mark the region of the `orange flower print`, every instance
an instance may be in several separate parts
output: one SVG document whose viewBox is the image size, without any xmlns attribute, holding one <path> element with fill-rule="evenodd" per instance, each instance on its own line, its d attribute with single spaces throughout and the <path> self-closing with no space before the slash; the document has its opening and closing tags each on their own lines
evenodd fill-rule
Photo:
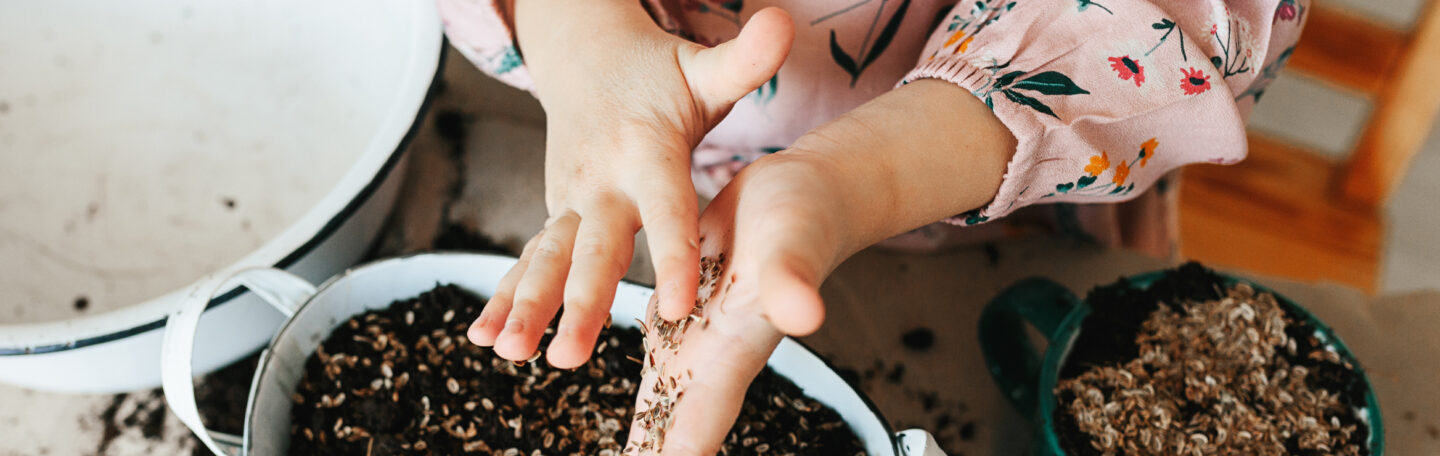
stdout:
<svg viewBox="0 0 1440 456">
<path fill-rule="evenodd" d="M 1157 138 L 1150 138 L 1150 139 L 1141 144 L 1141 149 L 1140 166 L 1144 167 L 1147 165 L 1148 161 L 1154 154 L 1154 152 L 1158 144 Z"/>
<path fill-rule="evenodd" d="M 949 47 L 954 44 L 962 38 L 966 31 L 962 28 L 962 29 L 956 31 L 948 38 L 943 47 Z"/>
<path fill-rule="evenodd" d="M 974 40 L 974 35 L 972 35 L 963 40 L 957 48 L 958 53 L 963 53 L 967 51 L 969 44 Z"/>
<path fill-rule="evenodd" d="M 1116 168 L 1113 179 L 1113 182 L 1118 186 L 1123 186 L 1130 170 L 1130 168 L 1127 162 L 1122 161 Z"/>
<path fill-rule="evenodd" d="M 1102 154 L 1098 156 L 1092 156 L 1090 159 L 1090 163 L 1084 169 L 1091 177 L 1096 177 L 1110 168 L 1110 163 L 1108 159 L 1108 153 L 1102 150 Z"/>
</svg>

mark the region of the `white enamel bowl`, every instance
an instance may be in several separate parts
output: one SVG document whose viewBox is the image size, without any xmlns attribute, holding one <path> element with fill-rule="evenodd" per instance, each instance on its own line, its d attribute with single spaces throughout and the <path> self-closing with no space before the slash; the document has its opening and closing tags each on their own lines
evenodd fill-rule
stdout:
<svg viewBox="0 0 1440 456">
<path fill-rule="evenodd" d="M 486 298 L 493 293 L 500 279 L 516 260 L 494 255 L 439 253 L 385 260 L 347 271 L 316 288 L 304 280 L 274 269 L 246 270 L 227 281 L 211 284 L 211 289 L 237 283 L 259 293 L 289 317 L 263 354 L 250 393 L 243 438 L 208 432 L 200 423 L 195 404 L 189 356 L 195 321 L 206 297 L 202 294 L 172 319 L 166 329 L 164 361 L 166 397 L 171 409 L 214 450 L 251 455 L 281 455 L 287 452 L 290 428 L 291 397 L 303 375 L 305 362 L 332 330 L 355 315 L 422 294 L 440 284 L 453 284 Z M 910 430 L 895 434 L 867 399 L 846 383 L 827 363 L 800 343 L 786 337 L 768 361 L 768 366 L 800 387 L 807 395 L 835 409 L 857 434 L 871 456 L 943 456 L 931 436 L 923 430 Z M 619 326 L 635 326 L 654 292 L 639 285 L 620 283 L 612 309 L 612 320 Z"/>
<path fill-rule="evenodd" d="M 115 392 L 154 387 L 160 383 L 159 352 L 164 319 L 180 305 L 186 286 L 253 267 L 279 267 L 312 281 L 327 278 L 354 264 L 374 240 L 394 201 L 404 168 L 404 149 L 415 129 L 442 62 L 443 34 L 433 1 L 339 0 L 212 2 L 196 0 L 50 0 L 0 2 L 0 382 L 62 392 Z M 253 296 L 229 288 L 208 304 L 197 344 L 196 368 L 207 372 L 259 349 L 283 320 Z"/>
</svg>

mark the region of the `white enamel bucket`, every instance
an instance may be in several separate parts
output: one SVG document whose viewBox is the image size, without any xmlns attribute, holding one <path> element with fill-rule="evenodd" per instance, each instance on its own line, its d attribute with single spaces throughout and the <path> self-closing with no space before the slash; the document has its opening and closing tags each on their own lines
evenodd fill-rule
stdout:
<svg viewBox="0 0 1440 456">
<path fill-rule="evenodd" d="M 0 382 L 58 392 L 101 393 L 153 388 L 160 383 L 157 353 L 165 317 L 181 305 L 187 285 L 253 267 L 276 267 L 312 280 L 323 280 L 356 263 L 377 236 L 396 198 L 405 169 L 404 150 L 416 130 L 442 63 L 443 33 L 433 0 L 258 0 L 239 2 L 184 0 L 49 0 L 0 2 L 0 163 L 0 177 L 49 176 L 43 171 L 63 165 L 78 182 L 102 182 L 93 190 L 57 185 L 0 187 L 0 215 L 15 223 L 17 207 L 55 217 L 22 224 L 18 235 L 0 226 L 0 252 L 23 250 L 32 256 L 10 254 L 0 265 L 0 294 L 10 304 L 69 310 L 77 294 L 98 298 L 89 310 L 41 321 L 0 314 Z M 88 290 L 49 271 L 85 271 L 102 269 L 88 255 L 58 256 L 53 238 L 76 203 L 84 223 L 85 198 L 140 199 L 133 204 L 105 206 L 99 216 L 142 227 L 122 232 L 102 223 L 80 241 L 101 242 L 117 234 L 160 231 L 158 243 L 215 235 L 197 208 L 227 214 L 218 200 L 197 194 L 218 189 L 221 181 L 251 182 L 267 202 L 284 201 L 298 209 L 252 240 L 255 244 L 201 267 L 188 265 L 168 278 L 178 280 L 105 301 L 102 290 L 139 283 L 135 277 L 105 270 L 104 284 Z M 282 321 L 265 303 L 237 288 L 218 292 L 201 324 L 195 367 L 204 372 L 234 362 L 261 347 Z M 187 184 L 154 199 L 141 199 L 134 188 L 113 189 L 118 174 L 130 182 L 179 182 Z M 126 269 L 140 262 L 164 262 L 164 256 L 140 246 L 136 255 L 115 255 Z M 28 200 L 24 191 L 53 188 L 54 199 Z M 304 177 L 323 172 L 334 179 L 306 186 Z M 341 157 L 318 166 L 322 150 Z M 261 206 L 241 198 L 239 211 Z M 304 198 L 292 188 L 307 187 Z"/>
<path fill-rule="evenodd" d="M 432 253 L 380 261 L 353 269 L 316 287 L 305 280 L 276 269 L 251 269 L 192 290 L 191 301 L 168 320 L 162 357 L 165 396 L 172 410 L 216 454 L 285 455 L 289 444 L 292 395 L 303 375 L 305 362 L 333 329 L 361 312 L 388 307 L 393 301 L 412 298 L 441 284 L 453 284 L 486 298 L 492 294 L 504 273 L 516 262 L 515 258 L 480 254 Z M 263 352 L 250 392 L 243 437 L 209 432 L 201 423 L 194 396 L 191 359 L 196 323 L 210 292 L 235 285 L 244 286 L 289 317 Z M 931 435 L 922 429 L 895 433 L 864 395 L 847 384 L 824 360 L 796 340 L 785 338 L 767 362 L 775 372 L 795 383 L 809 396 L 836 410 L 854 431 L 872 456 L 944 456 Z M 632 327 L 641 316 L 653 293 L 652 289 L 624 282 L 618 288 L 612 311 L 613 324 Z"/>
</svg>

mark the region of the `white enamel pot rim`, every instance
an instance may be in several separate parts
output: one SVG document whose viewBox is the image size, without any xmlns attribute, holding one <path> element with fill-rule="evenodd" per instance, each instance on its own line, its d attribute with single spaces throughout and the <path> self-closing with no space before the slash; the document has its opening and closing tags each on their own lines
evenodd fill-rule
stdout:
<svg viewBox="0 0 1440 456">
<path fill-rule="evenodd" d="M 351 219 L 401 164 L 403 153 L 415 134 L 439 80 L 444 63 L 444 38 L 433 6 L 418 5 L 410 9 L 408 36 L 400 37 L 408 40 L 408 60 L 396 63 L 403 68 L 403 81 L 396 89 L 392 105 L 382 125 L 336 187 L 330 190 L 318 204 L 281 233 L 244 257 L 214 274 L 227 276 L 241 270 L 262 265 L 280 268 L 288 268 L 304 260 Z M 112 342 L 159 329 L 186 291 L 181 289 L 148 301 L 107 312 L 67 320 L 20 324 L 0 324 L 0 357 L 54 354 Z M 210 308 L 234 301 L 243 293 L 238 287 L 217 294 Z M 206 282 L 203 277 L 194 284 Z"/>
<path fill-rule="evenodd" d="M 192 289 L 191 300 L 168 319 L 162 356 L 165 395 L 172 410 L 215 454 L 283 454 L 288 444 L 290 399 L 309 356 L 334 328 L 358 313 L 386 307 L 396 300 L 411 298 L 440 284 L 453 284 L 482 296 L 489 296 L 504 273 L 515 261 L 513 257 L 466 253 L 427 253 L 378 261 L 346 271 L 316 287 L 300 278 L 276 269 L 252 269 Z M 243 438 L 211 432 L 204 428 L 195 404 L 190 359 L 194 331 L 209 291 L 233 285 L 245 286 L 288 316 L 263 353 L 249 393 Z M 798 341 L 786 337 L 769 360 L 769 366 L 817 400 L 837 410 L 874 456 L 943 456 L 932 436 L 924 430 L 908 430 L 897 434 L 865 395 L 847 384 L 825 360 Z M 625 326 L 640 316 L 654 291 L 629 282 L 619 284 L 611 312 L 617 325 Z"/>
<path fill-rule="evenodd" d="M 330 277 L 355 264 L 376 238 L 397 198 L 407 165 L 406 151 L 417 132 L 441 79 L 446 49 L 442 27 L 434 2 L 353 2 L 350 12 L 361 16 L 307 14 L 323 4 L 295 4 L 293 11 L 285 2 L 261 2 L 275 10 L 293 15 L 282 24 L 304 23 L 302 29 L 318 34 L 341 35 L 346 29 L 331 32 L 328 25 L 360 23 L 360 19 L 382 17 L 383 28 L 366 29 L 365 33 L 387 37 L 386 81 L 382 92 L 368 91 L 359 108 L 371 116 L 353 158 L 329 165 L 344 168 L 336 183 L 298 219 L 241 258 L 221 268 L 195 272 L 224 278 L 244 268 L 279 267 L 315 282 Z M 157 353 L 166 317 L 185 300 L 186 288 L 181 288 L 126 306 L 71 319 L 33 323 L 0 323 L 0 382 L 38 390 L 68 393 L 112 393 L 152 388 L 161 383 Z M 269 305 L 236 287 L 217 292 L 202 320 L 195 361 L 197 370 L 208 371 L 242 358 L 265 344 L 284 319 L 263 309 Z M 290 44 L 317 55 L 337 54 L 343 63 L 355 53 L 372 62 L 382 57 L 372 49 L 321 47 L 304 40 Z M 155 7 L 175 4 L 169 0 L 141 2 L 122 9 L 138 15 L 160 14 Z M 216 22 L 235 26 L 227 33 L 240 34 L 269 22 L 246 22 L 233 18 Z M 325 104 L 332 100 L 299 96 L 286 99 L 300 105 Z M 315 84 L 346 84 L 317 75 Z M 203 40 L 186 42 L 192 48 L 204 46 Z M 203 277 L 189 285 L 203 284 L 214 277 Z M 47 2 L 35 2 L 33 8 L 46 8 Z M 266 134 L 283 138 L 285 130 Z"/>
</svg>

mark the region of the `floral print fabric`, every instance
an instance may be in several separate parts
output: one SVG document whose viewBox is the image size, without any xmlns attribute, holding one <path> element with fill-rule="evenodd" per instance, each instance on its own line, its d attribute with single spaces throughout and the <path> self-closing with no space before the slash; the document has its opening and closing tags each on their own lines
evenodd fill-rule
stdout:
<svg viewBox="0 0 1440 456">
<path fill-rule="evenodd" d="M 1019 142 L 997 195 L 990 204 L 949 220 L 966 228 L 948 231 L 932 228 L 917 232 L 927 239 L 912 244 L 936 245 L 937 235 L 960 243 L 1041 230 L 1108 244 L 1126 245 L 1159 254 L 1169 253 L 1176 229 L 1172 170 L 1189 163 L 1234 163 L 1245 157 L 1244 119 L 1291 54 L 1306 16 L 1309 0 L 744 0 L 640 0 L 663 29 L 703 44 L 715 44 L 736 36 L 746 16 L 767 6 L 783 6 L 796 21 L 796 40 L 790 57 L 777 76 L 737 105 L 697 148 L 694 174 L 701 193 L 713 194 L 746 163 L 784 147 L 803 133 L 897 86 L 926 77 L 954 83 L 988 104 Z M 530 90 L 529 78 L 495 0 L 438 0 L 450 40 L 473 63 L 506 83 Z M 969 227 L 987 222 L 1000 228 Z"/>
<path fill-rule="evenodd" d="M 1253 2 L 1108 0 L 1103 2 L 1076 0 L 994 0 L 956 6 L 928 41 L 919 66 L 904 79 L 939 78 L 954 82 L 982 98 L 1014 133 L 1020 144 L 993 203 L 957 218 L 962 225 L 979 223 L 1008 214 L 1016 208 L 1047 202 L 1114 202 L 1132 198 L 1177 167 L 1198 162 L 1229 164 L 1245 158 L 1244 119 L 1267 78 L 1265 61 L 1278 66 L 1298 37 L 1304 2 L 1287 1 Z"/>
</svg>

